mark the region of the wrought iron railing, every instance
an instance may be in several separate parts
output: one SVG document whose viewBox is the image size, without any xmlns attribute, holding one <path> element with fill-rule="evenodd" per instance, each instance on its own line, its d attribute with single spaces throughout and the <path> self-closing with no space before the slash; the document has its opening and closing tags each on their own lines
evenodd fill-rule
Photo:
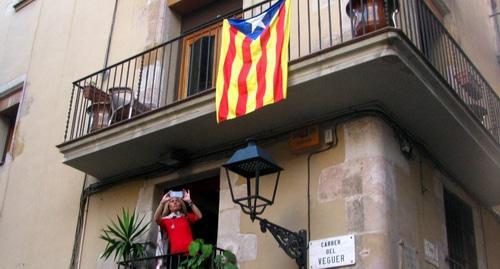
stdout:
<svg viewBox="0 0 500 269">
<path fill-rule="evenodd" d="M 122 268 L 125 269 L 148 269 L 152 268 L 163 269 L 177 269 L 182 262 L 188 258 L 185 254 L 170 254 L 168 255 L 152 256 L 131 260 L 126 261 L 118 262 L 118 269 Z M 222 267 L 217 265 L 214 261 L 216 255 L 222 255 L 223 249 L 216 248 L 212 255 L 207 259 L 203 268 L 206 269 L 222 269 Z"/>
<path fill-rule="evenodd" d="M 422 0 L 407 0 L 400 1 L 401 5 L 399 14 L 397 16 L 397 26 L 420 52 L 421 54 L 440 75 L 474 116 L 486 129 L 499 144 L 500 142 L 500 99 L 494 90 L 452 36 Z"/>
<path fill-rule="evenodd" d="M 429 65 L 437 71 L 450 88 L 495 140 L 500 143 L 500 100 L 492 88 L 446 29 L 422 0 L 292 0 L 292 20 L 289 53 L 291 63 L 312 54 L 336 47 L 348 41 L 357 39 L 381 29 L 399 29 L 419 52 Z M 217 43 L 222 19 L 228 17 L 249 18 L 263 11 L 276 1 L 265 1 L 241 11 L 237 11 L 200 26 L 176 38 L 103 69 L 74 82 L 64 137 L 65 141 L 75 139 L 96 131 L 170 105 L 190 97 L 199 95 L 214 88 L 216 66 L 218 57 Z"/>
</svg>

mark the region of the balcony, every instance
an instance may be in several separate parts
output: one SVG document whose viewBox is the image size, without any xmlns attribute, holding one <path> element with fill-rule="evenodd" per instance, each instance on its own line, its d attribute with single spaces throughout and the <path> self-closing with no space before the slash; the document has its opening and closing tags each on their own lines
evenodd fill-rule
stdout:
<svg viewBox="0 0 500 269">
<path fill-rule="evenodd" d="M 162 268 L 163 269 L 177 269 L 180 264 L 185 260 L 187 256 L 183 254 L 171 254 L 173 255 L 150 256 L 134 260 L 118 262 L 118 269 L 122 268 L 127 269 L 133 268 L 134 269 Z M 214 261 L 215 259 L 215 255 L 222 255 L 223 250 L 217 248 L 214 254 L 208 258 L 206 264 L 203 268 L 210 269 L 222 269 L 222 266 L 218 266 Z"/>
<path fill-rule="evenodd" d="M 500 99 L 471 61 L 422 0 L 399 1 L 395 0 L 363 1 L 331 0 L 327 1 L 293 1 L 288 90 L 288 99 L 238 119 L 217 124 L 215 118 L 215 96 L 214 87 L 221 19 L 207 23 L 165 43 L 91 74 L 73 83 L 64 143 L 58 145 L 66 164 L 96 177 L 103 181 L 134 177 L 170 167 L 168 163 L 173 152 L 182 151 L 191 159 L 227 149 L 249 136 L 259 137 L 281 134 L 312 122 L 330 119 L 344 113 L 380 111 L 387 115 L 413 134 L 458 180 L 489 205 L 500 205 L 498 174 L 500 170 Z M 269 0 L 227 16 L 249 18 L 271 5 Z"/>
</svg>

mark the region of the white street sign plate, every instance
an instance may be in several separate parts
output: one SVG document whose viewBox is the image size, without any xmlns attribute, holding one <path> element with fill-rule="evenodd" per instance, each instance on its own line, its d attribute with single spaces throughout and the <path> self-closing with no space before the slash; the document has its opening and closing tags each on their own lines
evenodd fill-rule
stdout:
<svg viewBox="0 0 500 269">
<path fill-rule="evenodd" d="M 344 236 L 334 237 L 310 241 L 309 244 L 309 263 L 311 269 L 315 269 L 332 268 L 342 266 L 352 265 L 356 263 L 355 256 L 355 239 L 354 235 L 348 235 Z"/>
</svg>

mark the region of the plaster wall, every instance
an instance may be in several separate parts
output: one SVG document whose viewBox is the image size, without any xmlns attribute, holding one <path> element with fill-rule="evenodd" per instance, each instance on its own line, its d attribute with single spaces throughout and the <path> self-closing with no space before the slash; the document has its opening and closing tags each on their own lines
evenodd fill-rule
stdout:
<svg viewBox="0 0 500 269">
<path fill-rule="evenodd" d="M 484 230 L 483 239 L 484 237 L 484 254 L 487 260 L 487 268 L 500 268 L 500 259 L 496 253 L 500 253 L 500 226 L 499 221 L 497 216 L 490 212 L 483 209 L 480 212 L 480 220 L 483 224 Z"/>
<path fill-rule="evenodd" d="M 68 268 L 71 259 L 84 175 L 62 163 L 60 154 L 55 146 L 63 141 L 72 81 L 97 70 L 103 66 L 113 14 L 114 1 L 82 0 L 59 1 L 55 0 L 36 0 L 16 13 L 11 6 L 16 1 L 0 1 L 1 12 L 0 17 L 0 89 L 7 89 L 15 84 L 25 85 L 20 107 L 11 152 L 0 169 L 0 268 Z M 162 38 L 163 32 L 171 34 L 172 30 L 157 27 L 156 22 L 163 20 L 159 12 L 165 1 L 119 1 L 118 18 L 126 18 L 135 23 L 133 27 L 121 22 L 117 22 L 117 41 L 112 41 L 110 64 L 116 58 L 127 57 Z M 96 267 L 96 259 L 88 269 Z"/>
<path fill-rule="evenodd" d="M 2 86 L 22 75 L 26 73 L 28 69 L 31 53 L 35 36 L 36 28 L 38 24 L 39 13 L 41 9 L 41 1 L 36 1 L 17 12 L 14 11 L 13 5 L 18 1 L 10 0 L 0 0 L 0 40 L 2 40 L 2 44 L 0 47 L 0 90 L 6 90 Z"/>
<path fill-rule="evenodd" d="M 113 254 L 109 260 L 100 259 L 106 245 L 105 241 L 101 240 L 99 236 L 104 228 L 113 221 L 117 223 L 116 216 L 121 215 L 122 208 L 127 209 L 131 212 L 135 209 L 138 202 L 140 191 L 144 184 L 142 180 L 125 185 L 121 185 L 116 187 L 91 196 L 88 203 L 88 213 L 86 220 L 84 231 L 84 239 L 82 243 L 80 268 L 116 268 L 116 265 L 113 261 Z M 142 218 L 142 212 L 136 212 Z"/>
<path fill-rule="evenodd" d="M 178 35 L 180 31 L 179 19 L 167 6 L 167 2 L 160 0 L 148 0 L 146 1 L 118 1 L 117 10 L 109 58 L 109 64 L 112 64 L 148 49 Z M 105 32 L 109 33 L 109 30 Z"/>
</svg>

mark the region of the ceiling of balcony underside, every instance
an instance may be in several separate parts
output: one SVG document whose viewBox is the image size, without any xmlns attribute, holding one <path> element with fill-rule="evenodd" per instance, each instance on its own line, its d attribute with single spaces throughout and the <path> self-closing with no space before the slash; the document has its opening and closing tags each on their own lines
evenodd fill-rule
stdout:
<svg viewBox="0 0 500 269">
<path fill-rule="evenodd" d="M 248 137 L 263 133 L 272 134 L 287 127 L 307 122 L 363 104 L 374 102 L 380 103 L 400 126 L 410 131 L 429 151 L 463 186 L 489 206 L 500 205 L 500 148 L 467 110 L 436 77 L 434 73 L 423 64 L 403 42 L 391 40 L 392 46 L 390 50 L 382 40 L 366 40 L 366 51 L 359 47 L 364 44 L 356 44 L 351 52 L 346 46 L 340 51 L 333 51 L 295 64 L 290 67 L 288 99 L 276 105 L 269 106 L 239 119 L 228 121 L 218 125 L 215 120 L 213 93 L 208 94 L 173 107 L 79 140 L 61 145 L 60 149 L 65 155 L 65 163 L 75 168 L 102 179 L 133 172 L 158 162 L 165 153 L 172 149 L 184 149 L 193 154 L 223 147 L 232 142 L 241 142 Z M 378 50 L 373 48 L 380 45 Z"/>
</svg>

